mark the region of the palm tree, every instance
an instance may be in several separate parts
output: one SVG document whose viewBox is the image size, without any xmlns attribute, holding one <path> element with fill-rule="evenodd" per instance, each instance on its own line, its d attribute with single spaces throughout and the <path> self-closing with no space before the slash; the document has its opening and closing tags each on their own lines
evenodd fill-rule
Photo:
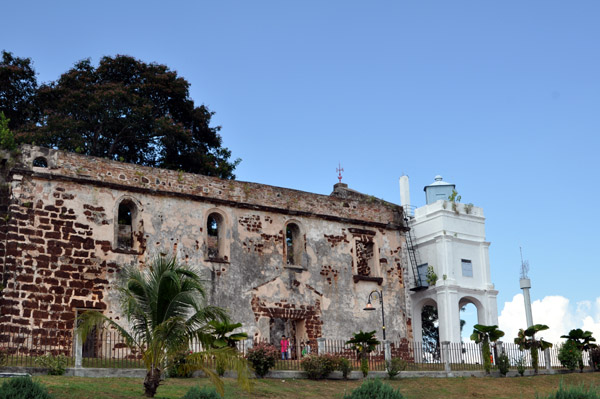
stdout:
<svg viewBox="0 0 600 399">
<path fill-rule="evenodd" d="M 221 321 L 217 320 L 214 320 L 208 323 L 211 329 L 209 332 L 209 343 L 212 348 L 220 349 L 218 352 L 227 354 L 229 349 L 229 351 L 237 351 L 237 342 L 241 341 L 248 338 L 248 334 L 244 332 L 236 333 L 232 333 L 235 329 L 243 327 L 241 323 L 231 323 L 226 319 Z M 216 356 L 216 371 L 219 376 L 223 376 L 227 367 L 226 366 L 228 360 L 228 356 Z"/>
<path fill-rule="evenodd" d="M 153 398 L 159 385 L 162 374 L 177 353 L 188 349 L 191 342 L 195 340 L 206 343 L 207 333 L 210 329 L 210 322 L 216 320 L 226 320 L 226 315 L 223 309 L 205 304 L 205 292 L 202 281 L 196 272 L 189 266 L 179 265 L 175 257 L 158 256 L 143 272 L 135 267 L 125 267 L 122 272 L 122 280 L 117 288 L 120 295 L 121 309 L 129 324 L 130 331 L 96 310 L 84 312 L 79 319 L 78 333 L 83 343 L 87 335 L 96 327 L 106 324 L 115 329 L 124 339 L 129 348 L 141 353 L 147 372 L 144 382 L 145 396 Z M 223 383 L 214 372 L 206 367 L 207 361 L 212 354 L 205 352 L 188 356 L 186 365 L 205 372 L 222 395 Z M 237 356 L 235 364 L 238 374 L 238 379 L 247 387 L 247 363 Z"/>
<path fill-rule="evenodd" d="M 592 337 L 592 332 L 588 331 L 584 331 L 581 329 L 572 329 L 568 335 L 561 336 L 561 338 L 565 338 L 569 341 L 572 341 L 576 346 L 578 350 L 582 352 L 591 350 L 599 346 L 593 343 L 597 340 Z M 580 356 L 579 363 L 580 371 L 583 372 L 584 365 L 583 364 L 583 360 Z"/>
<path fill-rule="evenodd" d="M 482 354 L 484 363 L 484 367 L 487 374 L 490 374 L 491 368 L 491 361 L 490 342 L 494 342 L 505 335 L 504 331 L 499 330 L 497 325 L 489 326 L 478 324 L 474 325 L 474 329 L 470 339 L 474 341 L 478 344 L 482 342 Z"/>
<path fill-rule="evenodd" d="M 248 337 L 247 333 L 243 332 L 237 333 L 232 333 L 235 329 L 243 327 L 241 323 L 231 323 L 226 319 L 221 321 L 217 320 L 214 320 L 208 323 L 211 329 L 209 333 L 212 337 L 211 346 L 218 348 L 228 347 L 233 348 L 237 348 L 237 342 L 247 339 Z"/>
<path fill-rule="evenodd" d="M 350 344 L 354 350 L 356 350 L 361 363 L 361 370 L 364 376 L 367 377 L 369 369 L 367 357 L 369 353 L 375 350 L 380 343 L 375 337 L 375 331 L 367 332 L 363 332 L 362 330 L 358 333 L 354 333 L 352 338 L 345 343 Z"/>
<path fill-rule="evenodd" d="M 526 330 L 520 329 L 517 338 L 514 339 L 514 343 L 518 345 L 521 350 L 528 349 L 531 351 L 532 364 L 535 374 L 538 374 L 539 354 L 538 349 L 543 351 L 544 350 L 553 347 L 552 343 L 542 340 L 535 340 L 535 333 L 549 329 L 547 325 L 536 324 L 527 328 Z"/>
</svg>

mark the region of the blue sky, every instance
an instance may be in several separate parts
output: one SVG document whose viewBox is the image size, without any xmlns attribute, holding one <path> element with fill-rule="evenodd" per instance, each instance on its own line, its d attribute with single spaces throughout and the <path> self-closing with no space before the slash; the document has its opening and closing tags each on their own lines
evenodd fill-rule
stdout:
<svg viewBox="0 0 600 399">
<path fill-rule="evenodd" d="M 148 62 L 164 63 L 191 82 L 191 98 L 215 111 L 214 123 L 222 126 L 223 143 L 242 161 L 236 172 L 238 179 L 328 194 L 336 180 L 338 160 L 345 170 L 344 181 L 357 190 L 399 203 L 398 179 L 403 173 L 410 176 L 412 204 L 424 205 L 422 189 L 438 174 L 455 184 L 464 201 L 485 208 L 493 281 L 499 290 L 498 312 L 519 302 L 519 246 L 531 264 L 532 300 L 541 302 L 533 321 L 542 322 L 557 306 L 548 298 L 566 298 L 565 318 L 553 321 L 558 336 L 566 332 L 561 329 L 580 327 L 587 316 L 600 336 L 599 262 L 596 256 L 598 216 L 595 206 L 600 195 L 598 157 L 600 118 L 600 23 L 600 2 L 512 1 L 495 2 L 461 1 L 345 1 L 204 1 L 4 2 L 0 48 L 33 59 L 40 83 L 54 80 L 79 60 L 90 57 L 95 65 L 103 55 L 127 54 Z M 524 316 L 513 316 L 512 324 L 525 326 Z"/>
</svg>

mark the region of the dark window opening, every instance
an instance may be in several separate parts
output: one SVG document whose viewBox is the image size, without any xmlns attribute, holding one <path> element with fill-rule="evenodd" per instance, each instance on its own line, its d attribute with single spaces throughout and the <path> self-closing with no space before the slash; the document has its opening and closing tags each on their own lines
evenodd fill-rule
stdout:
<svg viewBox="0 0 600 399">
<path fill-rule="evenodd" d="M 133 245 L 133 228 L 132 224 L 133 220 L 133 216 L 134 204 L 129 201 L 124 201 L 119 205 L 118 212 L 118 232 L 117 247 L 121 249 L 131 249 Z"/>
<path fill-rule="evenodd" d="M 289 223 L 286 227 L 286 263 L 289 265 L 301 265 L 302 250 L 301 233 L 298 225 L 293 223 Z"/>
<path fill-rule="evenodd" d="M 34 159 L 33 164 L 34 167 L 38 167 L 47 168 L 48 166 L 47 160 L 43 157 L 38 157 Z"/>
<path fill-rule="evenodd" d="M 207 223 L 207 251 L 209 259 L 220 259 L 222 256 L 220 248 L 221 240 L 222 216 L 217 213 L 213 213 L 208 216 Z"/>
<path fill-rule="evenodd" d="M 82 345 L 82 358 L 96 358 L 98 355 L 97 335 L 98 335 L 96 327 L 93 327 L 92 331 L 88 334 L 85 340 Z"/>
<path fill-rule="evenodd" d="M 82 353 L 82 358 L 96 358 L 100 354 L 100 350 L 99 343 L 100 345 L 99 333 L 99 329 L 96 327 L 92 327 L 91 331 L 89 331 L 86 337 L 85 341 L 83 341 L 81 345 Z M 87 311 L 84 309 L 80 309 L 76 311 L 77 313 L 77 326 L 79 327 L 80 320 L 78 316 Z"/>
</svg>

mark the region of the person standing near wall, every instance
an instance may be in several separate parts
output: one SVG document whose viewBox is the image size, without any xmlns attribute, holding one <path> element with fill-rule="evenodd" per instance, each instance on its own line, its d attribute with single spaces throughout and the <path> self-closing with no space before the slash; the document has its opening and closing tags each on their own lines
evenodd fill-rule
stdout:
<svg viewBox="0 0 600 399">
<path fill-rule="evenodd" d="M 310 345 L 310 341 L 308 340 L 307 340 L 304 345 L 302 351 L 302 357 L 309 355 L 310 355 L 311 349 Z"/>
<path fill-rule="evenodd" d="M 281 350 L 282 360 L 287 360 L 288 358 L 288 350 L 289 342 L 285 335 L 282 335 L 281 341 L 280 342 L 280 346 Z"/>
</svg>

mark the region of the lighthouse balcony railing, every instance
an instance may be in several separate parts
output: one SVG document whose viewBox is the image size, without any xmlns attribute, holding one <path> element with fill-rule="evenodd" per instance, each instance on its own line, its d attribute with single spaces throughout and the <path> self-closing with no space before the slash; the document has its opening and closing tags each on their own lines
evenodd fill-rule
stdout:
<svg viewBox="0 0 600 399">
<path fill-rule="evenodd" d="M 404 216 L 407 218 L 414 218 L 416 206 L 410 205 L 402 205 L 402 207 L 404 212 Z"/>
</svg>

